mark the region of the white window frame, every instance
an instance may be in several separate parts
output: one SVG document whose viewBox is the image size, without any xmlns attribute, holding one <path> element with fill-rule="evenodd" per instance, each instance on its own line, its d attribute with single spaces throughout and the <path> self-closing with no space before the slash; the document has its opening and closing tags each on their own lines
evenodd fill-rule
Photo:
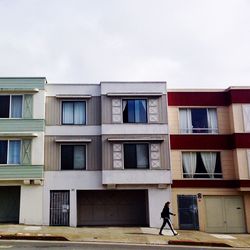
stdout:
<svg viewBox="0 0 250 250">
<path fill-rule="evenodd" d="M 62 99 L 60 105 L 60 125 L 65 126 L 86 126 L 88 122 L 87 117 L 88 117 L 87 110 L 87 100 L 77 99 Z M 85 123 L 83 124 L 64 124 L 63 121 L 63 102 L 85 102 Z"/>
<path fill-rule="evenodd" d="M 10 139 L 4 140 L 4 139 L 2 140 L 1 138 L 1 141 L 7 141 L 7 163 L 5 164 L 1 163 L 0 165 L 4 165 L 2 166 L 8 165 L 21 165 L 22 163 L 22 140 L 20 139 Z M 20 163 L 18 164 L 19 163 L 14 164 L 10 164 L 9 161 L 9 145 L 10 141 L 20 141 L 20 153 L 19 151 Z"/>
<path fill-rule="evenodd" d="M 181 158 L 180 156 L 181 160 L 181 167 L 182 175 L 182 179 L 193 180 L 219 180 L 223 179 L 224 174 L 223 173 L 222 156 L 222 151 L 218 150 L 203 150 L 199 151 L 195 150 L 191 151 L 193 150 L 182 150 L 181 152 L 180 150 Z M 183 164 L 183 159 L 182 154 L 185 153 L 201 153 L 203 152 L 211 152 L 220 153 L 220 159 L 221 173 L 219 173 L 223 176 L 219 178 L 186 178 L 184 177 Z M 196 173 L 199 174 L 203 174 L 203 173 Z M 205 174 L 207 173 L 204 173 L 204 175 Z"/>
<path fill-rule="evenodd" d="M 194 106 L 196 107 L 189 107 L 191 106 L 187 107 L 183 106 L 182 108 L 182 106 L 178 108 L 178 110 L 179 132 L 181 134 L 219 134 L 219 130 L 218 115 L 218 108 L 216 107 L 200 107 Z M 211 132 L 205 133 L 206 132 L 202 133 L 203 132 L 198 133 L 194 133 L 193 130 L 194 130 L 193 127 L 190 129 L 190 132 L 182 132 L 182 130 L 180 122 L 181 121 L 180 116 L 180 110 L 182 109 L 186 109 L 190 110 L 195 109 L 206 109 L 207 113 L 209 109 L 214 109 L 216 110 L 217 120 L 217 128 L 218 126 L 217 130 L 212 129 L 211 130 L 208 126 L 208 128 L 204 128 L 204 130 L 208 130 Z M 188 130 L 188 128 L 185 128 L 185 130 Z M 202 130 L 202 128 L 199 128 L 199 130 Z M 212 131 L 214 130 L 214 132 Z"/>
<path fill-rule="evenodd" d="M 150 150 L 150 143 L 148 142 L 136 142 L 132 141 L 134 142 L 124 142 L 122 145 L 122 149 L 123 163 L 122 161 L 123 165 L 123 169 L 126 170 L 150 170 L 151 168 Z M 125 156 L 124 145 L 126 145 L 127 144 L 147 144 L 148 146 L 148 162 L 149 160 L 148 165 L 149 163 L 148 168 L 125 168 L 125 163 L 124 165 L 125 160 Z"/>
<path fill-rule="evenodd" d="M 0 94 L 0 96 L 10 96 L 9 105 L 9 117 L 4 118 L 0 118 L 1 119 L 23 119 L 24 109 L 24 95 L 22 94 Z M 20 118 L 11 117 L 12 105 L 12 96 L 22 96 L 22 113 Z"/>
<path fill-rule="evenodd" d="M 59 170 L 62 171 L 86 171 L 88 170 L 87 166 L 88 166 L 87 162 L 88 164 L 87 154 L 88 150 L 87 152 L 88 149 L 87 144 L 83 143 L 63 143 L 61 144 L 60 145 L 59 163 Z M 86 166 L 85 169 L 77 169 L 65 170 L 61 168 L 61 146 L 63 146 L 64 145 L 80 146 L 85 146 L 85 162 Z"/>
</svg>

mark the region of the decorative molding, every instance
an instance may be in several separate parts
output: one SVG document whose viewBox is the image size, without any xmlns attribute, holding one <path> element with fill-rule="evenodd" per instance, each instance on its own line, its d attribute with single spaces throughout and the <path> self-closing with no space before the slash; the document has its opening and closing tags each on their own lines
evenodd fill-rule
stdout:
<svg viewBox="0 0 250 250">
<path fill-rule="evenodd" d="M 122 121 L 122 114 L 121 99 L 112 99 L 112 122 L 115 123 L 121 123 Z"/>
<path fill-rule="evenodd" d="M 116 169 L 123 169 L 123 164 L 122 149 L 122 144 L 113 144 L 113 168 Z"/>
</svg>

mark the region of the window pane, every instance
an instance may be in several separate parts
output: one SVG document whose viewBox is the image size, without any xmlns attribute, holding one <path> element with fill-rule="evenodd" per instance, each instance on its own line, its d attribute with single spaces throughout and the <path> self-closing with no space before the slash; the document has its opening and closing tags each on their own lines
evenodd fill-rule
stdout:
<svg viewBox="0 0 250 250">
<path fill-rule="evenodd" d="M 147 122 L 147 113 L 146 100 L 135 100 L 135 122 L 138 122 L 143 123 Z"/>
<path fill-rule="evenodd" d="M 148 155 L 149 154 L 148 149 L 148 144 L 140 144 L 136 145 L 137 162 L 137 168 L 148 168 L 149 164 Z"/>
<path fill-rule="evenodd" d="M 135 104 L 134 100 L 130 100 L 126 101 L 128 102 L 128 122 L 130 123 L 134 123 L 135 121 Z"/>
<path fill-rule="evenodd" d="M 136 144 L 124 144 L 124 168 L 128 169 L 135 168 L 137 167 L 136 152 Z"/>
<path fill-rule="evenodd" d="M 191 109 L 192 119 L 193 133 L 206 133 L 208 132 L 207 127 L 208 129 L 207 113 L 207 109 Z"/>
<path fill-rule="evenodd" d="M 9 143 L 9 152 L 8 163 L 11 164 L 20 164 L 20 157 L 21 141 L 19 140 L 10 140 Z"/>
<path fill-rule="evenodd" d="M 72 102 L 63 102 L 63 119 L 62 123 L 65 124 L 73 124 L 74 120 L 73 119 L 74 115 L 73 112 L 73 108 L 74 106 Z"/>
<path fill-rule="evenodd" d="M 85 152 L 85 146 L 74 146 L 74 169 L 85 169 L 86 167 L 86 163 L 85 158 L 86 160 L 85 154 L 86 150 Z"/>
<path fill-rule="evenodd" d="M 0 164 L 7 164 L 7 146 L 8 142 L 6 141 L 0 141 Z"/>
<path fill-rule="evenodd" d="M 84 124 L 86 123 L 85 120 L 86 115 L 85 110 L 85 102 L 74 102 L 74 124 Z"/>
<path fill-rule="evenodd" d="M 14 118 L 21 118 L 22 116 L 22 96 L 12 96 L 11 99 L 11 117 Z"/>
<path fill-rule="evenodd" d="M 0 96 L 0 118 L 9 118 L 9 110 L 10 96 Z"/>
<path fill-rule="evenodd" d="M 70 145 L 61 145 L 61 169 L 64 170 L 71 170 L 73 169 L 74 161 L 73 163 L 74 157 L 74 146 Z"/>
<path fill-rule="evenodd" d="M 123 100 L 123 121 L 124 123 L 128 123 L 129 122 L 128 113 L 128 104 L 127 100 Z"/>
</svg>

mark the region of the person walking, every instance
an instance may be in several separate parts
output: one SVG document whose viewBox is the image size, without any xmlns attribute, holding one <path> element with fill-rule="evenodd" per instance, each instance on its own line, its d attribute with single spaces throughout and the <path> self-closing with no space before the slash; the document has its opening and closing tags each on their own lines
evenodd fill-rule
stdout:
<svg viewBox="0 0 250 250">
<path fill-rule="evenodd" d="M 163 218 L 163 222 L 161 227 L 160 230 L 159 235 L 163 235 L 162 232 L 162 231 L 166 224 L 168 224 L 169 228 L 170 228 L 174 235 L 175 236 L 179 234 L 175 232 L 173 228 L 172 224 L 170 220 L 170 215 L 176 216 L 175 215 L 177 214 L 172 213 L 169 208 L 170 202 L 168 202 L 170 201 L 166 202 L 163 209 L 161 213 L 161 218 Z"/>
</svg>

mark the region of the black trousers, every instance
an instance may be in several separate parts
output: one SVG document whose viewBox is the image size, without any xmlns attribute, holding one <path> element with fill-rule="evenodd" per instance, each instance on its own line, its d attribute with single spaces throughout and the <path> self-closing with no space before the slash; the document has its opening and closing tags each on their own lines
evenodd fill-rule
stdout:
<svg viewBox="0 0 250 250">
<path fill-rule="evenodd" d="M 165 218 L 163 218 L 163 223 L 160 230 L 160 233 L 162 233 L 162 231 L 166 224 L 168 224 L 169 227 L 173 233 L 174 234 L 175 234 L 174 230 L 172 226 L 172 224 L 170 220 L 171 219 Z"/>
</svg>

